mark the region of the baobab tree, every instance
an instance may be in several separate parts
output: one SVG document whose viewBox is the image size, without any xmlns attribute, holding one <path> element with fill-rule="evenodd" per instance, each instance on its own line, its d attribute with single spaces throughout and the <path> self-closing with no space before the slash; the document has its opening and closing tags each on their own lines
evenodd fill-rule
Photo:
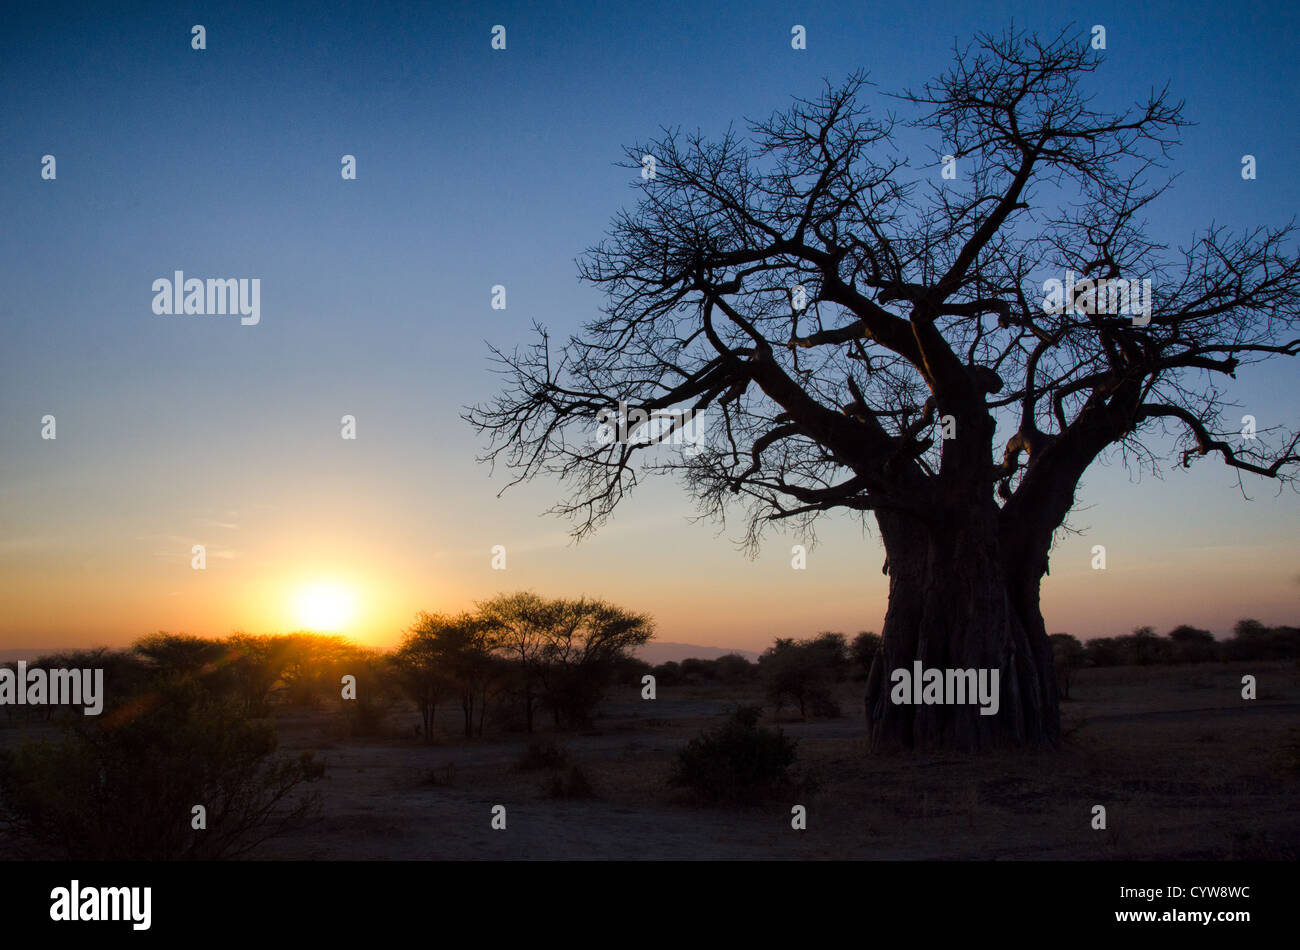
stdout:
<svg viewBox="0 0 1300 950">
<path fill-rule="evenodd" d="M 1040 746 L 1057 742 L 1059 721 L 1052 653 L 1040 608 L 1040 587 L 1084 470 L 1110 450 L 1147 462 L 1213 456 L 1239 471 L 1294 485 L 1297 437 L 1276 427 L 1243 440 L 1224 399 L 1223 380 L 1264 359 L 1296 355 L 1300 270 L 1292 224 L 1234 235 L 1213 226 L 1176 251 L 1147 236 L 1147 221 L 1170 183 L 1162 171 L 1184 121 L 1181 104 L 1156 91 L 1120 112 L 1103 111 L 1084 87 L 1101 62 L 1085 39 L 1067 30 L 1050 39 L 1014 32 L 977 36 L 941 77 L 893 99 L 906 116 L 877 118 L 866 109 L 863 74 L 718 139 L 672 131 L 627 151 L 627 167 L 642 170 L 643 197 L 580 262 L 580 276 L 607 294 L 602 314 L 555 352 L 543 327 L 532 346 L 494 354 L 509 382 L 497 398 L 465 414 L 491 440 L 484 459 L 508 463 L 516 481 L 555 472 L 573 491 L 555 510 L 573 517 L 579 538 L 599 526 L 645 474 L 676 471 L 708 514 L 743 517 L 747 548 L 775 521 L 806 532 L 829 511 L 874 518 L 885 550 L 890 599 L 865 698 L 874 748 Z M 892 702 L 890 673 L 918 661 L 928 668 L 999 670 L 999 713 L 985 716 L 973 705 L 910 705 Z M 595 436 L 597 414 L 621 403 L 649 414 L 686 410 L 708 421 L 691 452 L 667 448 L 684 417 L 611 439 Z M 903 141 L 934 145 L 924 161 L 904 154 Z"/>
</svg>

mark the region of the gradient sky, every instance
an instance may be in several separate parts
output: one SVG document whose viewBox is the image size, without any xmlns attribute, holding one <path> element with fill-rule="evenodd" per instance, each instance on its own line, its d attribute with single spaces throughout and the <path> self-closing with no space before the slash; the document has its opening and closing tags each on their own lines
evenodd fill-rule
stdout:
<svg viewBox="0 0 1300 950">
<path fill-rule="evenodd" d="M 542 480 L 495 497 L 505 480 L 472 461 L 484 444 L 458 414 L 496 391 L 486 344 L 528 344 L 534 319 L 563 338 L 598 311 L 599 292 L 577 281 L 575 260 L 637 196 L 621 150 L 671 124 L 718 133 L 866 66 L 882 92 L 917 86 L 949 66 L 953 40 L 1009 24 L 1050 33 L 1071 22 L 1108 27 L 1108 62 L 1091 80 L 1107 104 L 1121 105 L 1168 81 L 1192 121 L 1170 169 L 1183 175 L 1151 216 L 1154 234 L 1178 244 L 1212 221 L 1237 229 L 1286 222 L 1300 206 L 1295 5 L 1276 2 L 1228 12 L 1215 3 L 853 3 L 493 4 L 224 4 L 10 5 L 0 43 L 0 284 L 0 649 L 124 643 L 156 629 L 211 635 L 295 629 L 294 595 L 317 580 L 350 588 L 359 605 L 350 633 L 367 643 L 390 645 L 418 610 L 456 610 L 501 590 L 598 595 L 656 616 L 660 639 L 761 650 L 776 636 L 880 628 L 886 600 L 881 546 L 848 518 L 824 521 L 806 572 L 789 569 L 791 537 L 774 532 L 754 561 L 713 524 L 698 523 L 679 484 L 647 484 L 594 539 L 572 546 L 565 521 L 539 515 L 562 495 Z M 1071 523 L 1086 530 L 1056 548 L 1043 602 L 1049 630 L 1092 636 L 1189 621 L 1224 634 L 1239 617 L 1295 623 L 1300 605 L 1300 510 L 1296 494 L 1248 477 L 1245 502 L 1232 471 L 1211 461 L 1139 479 L 1117 462 L 1088 473 Z M 260 277 L 262 323 L 243 328 L 236 318 L 154 316 L 152 282 L 179 269 L 198 277 Z M 1300 419 L 1294 360 L 1245 377 L 1232 395 L 1264 425 Z M 357 155 L 358 180 L 340 180 L 340 155 Z M 192 544 L 208 545 L 208 570 L 190 570 Z M 1242 154 L 1257 155 L 1259 180 L 1240 180 Z M 1090 547 L 1107 545 L 1109 570 L 1090 570 Z M 490 51 L 490 28 L 507 25 L 508 50 Z M 507 285 L 508 310 L 489 308 L 491 285 Z M 339 439 L 342 414 L 357 416 L 358 440 Z M 807 27 L 808 51 L 790 50 L 792 24 Z M 58 181 L 40 180 L 43 154 L 57 156 Z M 43 414 L 57 415 L 58 440 L 40 440 Z M 491 571 L 489 550 L 505 544 L 509 569 Z M 207 50 L 189 48 L 193 23 L 207 26 Z"/>
</svg>

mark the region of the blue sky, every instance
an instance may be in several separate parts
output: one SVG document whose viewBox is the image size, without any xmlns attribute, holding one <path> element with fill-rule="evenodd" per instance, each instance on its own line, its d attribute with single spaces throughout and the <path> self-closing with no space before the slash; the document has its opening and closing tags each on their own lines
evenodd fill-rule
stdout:
<svg viewBox="0 0 1300 950">
<path fill-rule="evenodd" d="M 777 635 L 878 628 L 885 601 L 879 546 L 848 521 L 828 524 L 805 575 L 789 571 L 789 540 L 776 534 L 754 562 L 708 525 L 690 525 L 687 497 L 674 483 L 648 485 L 602 534 L 576 548 L 566 544 L 564 522 L 537 516 L 561 495 L 544 482 L 495 498 L 503 482 L 472 461 L 482 444 L 458 413 L 495 390 L 486 344 L 527 344 L 534 319 L 563 337 L 598 312 L 599 294 L 576 280 L 576 258 L 637 195 L 621 149 L 673 125 L 719 133 L 866 66 L 882 92 L 917 86 L 949 65 L 954 40 L 1010 24 L 1051 34 L 1066 24 L 1107 26 L 1107 64 L 1090 81 L 1104 104 L 1121 106 L 1168 82 L 1192 121 L 1169 169 L 1182 177 L 1151 217 L 1153 234 L 1178 244 L 1212 221 L 1238 229 L 1286 222 L 1300 205 L 1294 91 L 1300 83 L 1293 47 L 1300 11 L 1280 2 L 1227 11 L 1211 3 L 769 4 L 375 4 L 68 5 L 16 4 L 0 37 L 0 203 L 7 226 L 0 235 L 0 446 L 1 647 L 125 639 L 160 628 L 211 634 L 289 625 L 285 591 L 318 577 L 359 589 L 358 635 L 381 643 L 418 609 L 451 609 L 504 588 L 602 594 L 658 616 L 661 638 L 759 649 Z M 1188 620 L 1223 632 L 1239 615 L 1294 622 L 1299 570 L 1296 497 L 1253 482 L 1246 505 L 1230 472 L 1208 462 L 1136 484 L 1116 465 L 1089 473 L 1074 523 L 1090 530 L 1059 548 L 1044 599 L 1049 627 L 1091 635 Z M 152 281 L 182 269 L 188 276 L 261 278 L 262 323 L 155 316 L 150 309 Z M 1245 378 L 1236 396 L 1266 425 L 1300 416 L 1294 364 Z M 202 577 L 189 570 L 190 541 L 222 553 Z M 1091 544 L 1107 543 L 1113 567 L 1103 580 L 1086 567 Z M 488 570 L 488 548 L 502 542 L 512 554 L 506 574 Z M 39 442 L 36 419 L 57 414 L 58 442 Z M 342 413 L 358 417 L 358 441 L 338 439 Z M 357 156 L 358 180 L 340 180 L 341 155 Z M 1241 181 L 1240 157 L 1257 157 L 1259 180 Z M 808 50 L 790 50 L 791 25 L 807 27 Z M 489 289 L 507 285 L 508 309 L 489 308 Z M 492 25 L 507 26 L 507 50 L 489 49 Z M 40 180 L 40 158 L 56 155 L 57 181 Z M 207 50 L 190 49 L 190 26 L 206 26 Z"/>
</svg>

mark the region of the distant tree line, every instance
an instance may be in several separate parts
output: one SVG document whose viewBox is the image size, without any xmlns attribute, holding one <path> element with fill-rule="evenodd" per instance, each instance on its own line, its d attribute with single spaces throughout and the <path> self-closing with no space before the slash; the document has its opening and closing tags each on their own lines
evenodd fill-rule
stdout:
<svg viewBox="0 0 1300 950">
<path fill-rule="evenodd" d="M 801 716 L 840 716 L 841 711 L 833 694 L 833 686 L 846 681 L 865 681 L 872 661 L 880 645 L 880 636 L 874 633 L 860 632 L 850 642 L 844 633 L 823 632 L 809 639 L 779 638 L 754 662 L 738 654 L 728 654 L 712 659 L 688 658 L 652 666 L 638 661 L 637 676 L 641 671 L 653 673 L 659 686 L 717 686 L 738 687 L 757 684 L 768 702 L 778 713 L 784 708 L 797 709 Z"/>
<path fill-rule="evenodd" d="M 530 592 L 496 596 L 457 616 L 421 613 L 396 650 L 385 652 L 359 646 L 342 637 L 299 633 L 259 636 L 240 632 L 218 640 L 156 632 L 123 649 L 80 650 L 48 655 L 25 664 L 28 669 L 103 669 L 103 711 L 87 717 L 80 706 L 4 705 L 6 720 L 55 720 L 64 728 L 56 742 L 46 736 L 0 752 L 0 833 L 0 858 L 26 855 L 80 859 L 207 859 L 237 856 L 314 816 L 320 798 L 298 787 L 323 775 L 324 765 L 308 752 L 294 758 L 278 754 L 273 707 L 333 708 L 352 735 L 374 735 L 404 697 L 421 712 L 420 735 L 432 738 L 438 704 L 451 703 L 460 710 L 465 735 L 481 734 L 490 708 L 506 728 L 531 731 L 542 714 L 558 727 L 586 725 L 610 684 L 638 669 L 630 651 L 650 640 L 653 628 L 649 618 L 592 598 L 546 600 Z"/>
<path fill-rule="evenodd" d="M 825 632 L 808 639 L 779 638 L 754 663 L 736 653 L 709 660 L 693 658 L 657 665 L 639 664 L 665 686 L 724 686 L 761 685 L 767 702 L 779 712 L 783 708 L 797 709 L 801 717 L 841 715 L 832 687 L 847 680 L 865 682 L 882 641 L 878 634 L 863 631 L 849 641 L 843 633 Z M 1288 626 L 1269 627 L 1254 619 L 1243 619 L 1236 624 L 1231 639 L 1219 640 L 1209 631 L 1183 624 L 1161 637 L 1149 626 L 1137 628 L 1129 635 L 1081 640 L 1064 632 L 1050 635 L 1061 694 L 1067 698 L 1076 671 L 1091 667 L 1194 663 L 1222 661 L 1300 659 L 1300 628 Z"/>
<path fill-rule="evenodd" d="M 1139 627 L 1127 635 L 1089 639 L 1084 641 L 1063 632 L 1050 635 L 1061 694 L 1068 698 L 1074 672 L 1082 668 L 1140 665 L 1190 664 L 1217 661 L 1300 659 L 1300 628 L 1288 626 L 1269 627 L 1255 619 L 1244 619 L 1237 622 L 1230 638 L 1218 641 L 1210 631 L 1181 624 L 1162 637 L 1150 626 Z"/>
<path fill-rule="evenodd" d="M 612 683 L 629 679 L 647 665 L 635 660 L 631 652 L 652 638 L 652 620 L 599 599 L 547 599 L 524 592 L 498 596 L 457 615 L 420 613 L 396 649 L 388 652 L 358 646 L 343 637 L 300 632 L 274 635 L 235 634 L 218 640 L 161 632 L 144 637 L 126 649 L 81 650 L 43 656 L 26 664 L 28 668 L 102 668 L 108 700 L 120 703 L 160 680 L 185 684 L 207 700 L 224 703 L 250 719 L 266 718 L 274 706 L 336 708 L 353 735 L 375 735 L 401 700 L 409 700 L 421 714 L 420 733 L 432 739 L 438 707 L 447 703 L 460 710 L 464 736 L 481 735 L 489 709 L 504 728 L 533 732 L 541 715 L 557 727 L 584 727 Z M 7 718 L 81 719 L 81 708 L 5 705 Z M 352 676 L 354 687 L 345 691 L 343 677 Z"/>
</svg>

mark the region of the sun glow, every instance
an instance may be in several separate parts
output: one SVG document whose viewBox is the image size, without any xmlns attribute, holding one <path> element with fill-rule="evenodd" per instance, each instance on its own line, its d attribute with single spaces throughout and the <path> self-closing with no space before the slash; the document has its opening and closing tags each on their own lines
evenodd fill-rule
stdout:
<svg viewBox="0 0 1300 950">
<path fill-rule="evenodd" d="M 337 584 L 321 582 L 305 587 L 297 594 L 295 612 L 297 623 L 308 630 L 334 632 L 341 630 L 353 620 L 356 610 L 356 598 L 350 590 Z"/>
</svg>

